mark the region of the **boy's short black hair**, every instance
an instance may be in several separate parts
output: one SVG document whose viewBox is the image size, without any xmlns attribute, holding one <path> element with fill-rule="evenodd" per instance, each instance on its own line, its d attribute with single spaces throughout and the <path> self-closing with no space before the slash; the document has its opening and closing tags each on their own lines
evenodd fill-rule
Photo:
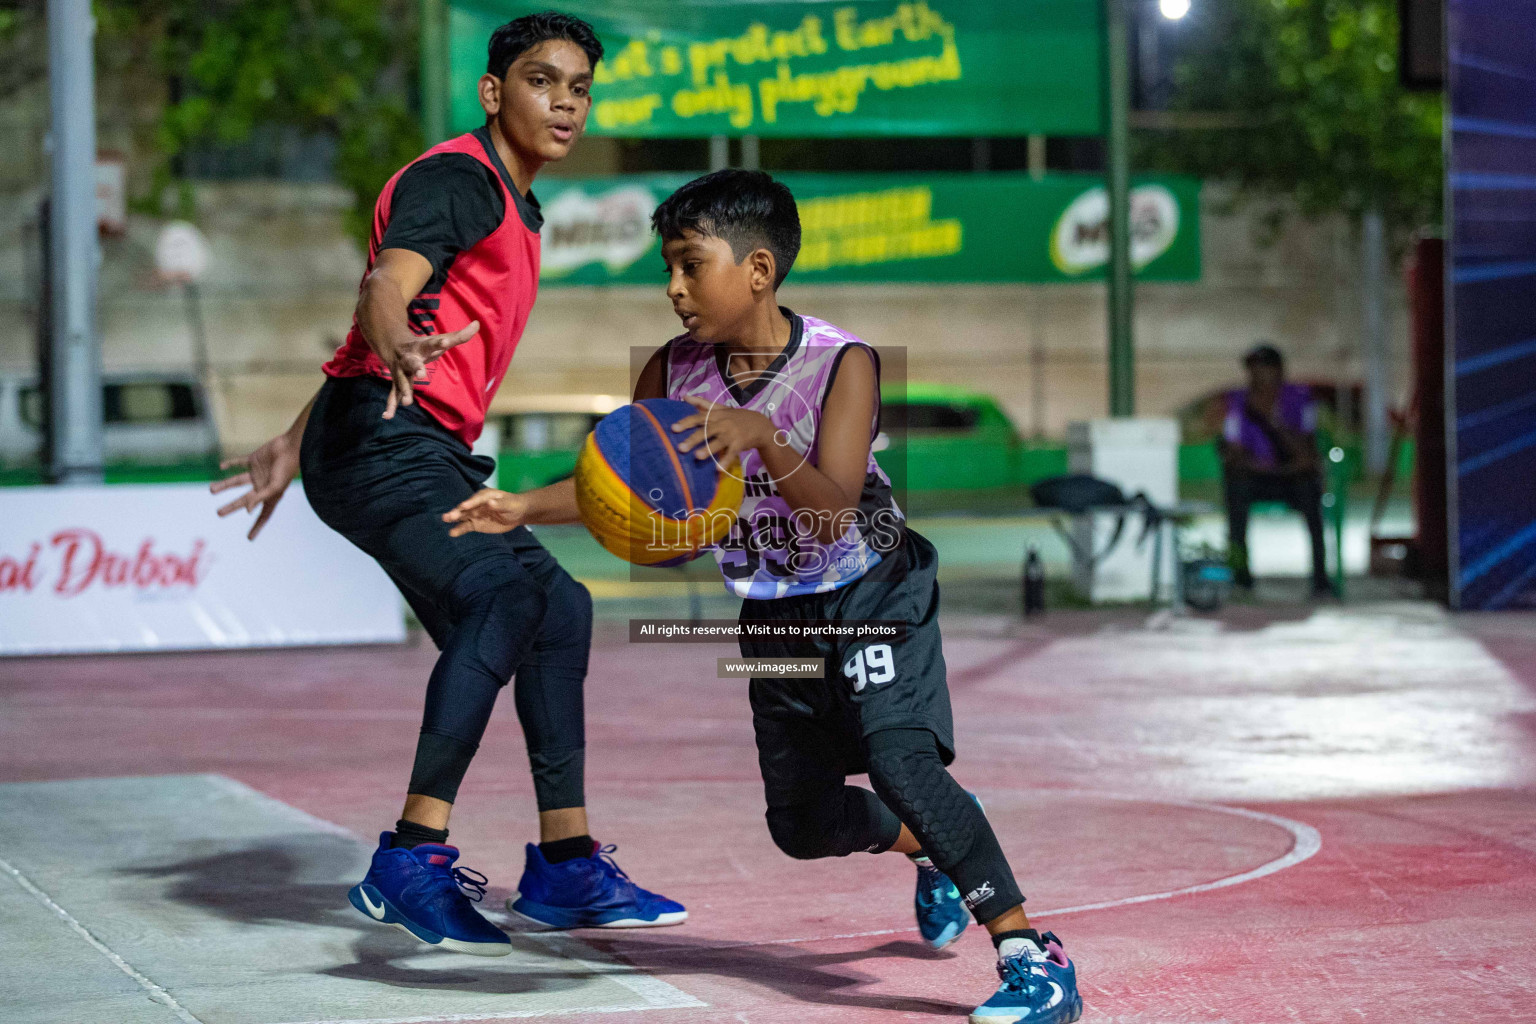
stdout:
<svg viewBox="0 0 1536 1024">
<path fill-rule="evenodd" d="M 573 43 L 585 51 L 594 70 L 603 56 L 604 50 L 591 25 L 578 18 L 552 11 L 547 11 L 520 17 L 501 26 L 493 32 L 488 47 L 488 73 L 502 79 L 519 56 L 541 43 L 551 40 L 565 40 Z"/>
<path fill-rule="evenodd" d="M 1284 364 L 1283 354 L 1272 344 L 1265 342 L 1257 345 L 1247 352 L 1243 360 L 1245 367 L 1262 366 L 1270 366 L 1283 372 Z"/>
<path fill-rule="evenodd" d="M 796 203 L 789 189 L 764 172 L 725 168 L 698 178 L 679 188 L 654 211 L 651 225 L 663 241 L 679 238 L 687 231 L 720 238 L 729 244 L 738 263 L 756 248 L 767 248 L 775 256 L 776 268 L 775 290 L 783 282 L 798 254 L 801 243 L 801 228 Z"/>
</svg>

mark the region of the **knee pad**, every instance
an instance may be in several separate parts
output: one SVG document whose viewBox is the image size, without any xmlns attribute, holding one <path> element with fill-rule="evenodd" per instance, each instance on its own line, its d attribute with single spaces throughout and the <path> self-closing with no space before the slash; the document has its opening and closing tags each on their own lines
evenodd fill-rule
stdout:
<svg viewBox="0 0 1536 1024">
<path fill-rule="evenodd" d="M 954 882 L 978 922 L 983 924 L 1025 901 L 994 832 L 975 800 L 949 775 L 942 763 L 935 738 L 925 730 L 888 730 L 868 737 L 870 777 L 879 795 L 909 827 L 932 862 Z"/>
<path fill-rule="evenodd" d="M 484 668 L 503 685 L 507 683 L 530 647 L 529 636 L 543 621 L 546 611 L 546 597 L 541 591 L 521 584 L 506 584 L 496 589 L 486 600 L 483 614 L 466 621 L 476 621 L 479 632 L 475 649 Z"/>
<path fill-rule="evenodd" d="M 547 603 L 542 626 L 535 647 L 535 659 L 542 665 L 575 668 L 585 673 L 590 652 L 593 620 L 593 602 L 588 588 L 563 572 L 546 590 Z"/>
<path fill-rule="evenodd" d="M 925 730 L 884 730 L 869 737 L 868 764 L 870 779 L 876 793 L 913 832 L 936 867 L 946 871 L 969 855 L 984 817 L 973 798 L 945 770 L 934 736 Z"/>
<path fill-rule="evenodd" d="M 562 571 L 547 581 L 544 620 L 527 656 L 516 669 L 515 700 L 529 755 L 539 811 L 584 806 L 584 690 L 591 643 L 592 603 L 589 591 Z"/>
<path fill-rule="evenodd" d="M 847 856 L 856 852 L 878 853 L 889 849 L 899 837 L 901 823 L 873 792 L 857 787 L 843 786 L 805 802 L 769 808 L 766 815 L 770 834 L 781 851 L 797 860 Z"/>
<path fill-rule="evenodd" d="M 833 856 L 830 840 L 833 822 L 826 817 L 821 806 L 815 803 L 802 803 L 787 806 L 767 808 L 766 817 L 768 828 L 776 846 L 791 858 L 807 860 Z"/>
<path fill-rule="evenodd" d="M 464 571 L 452 584 L 449 595 L 455 614 L 455 636 L 451 644 L 456 647 L 463 641 L 462 651 L 471 657 L 478 669 L 502 685 L 508 682 L 516 668 L 529 654 L 546 617 L 548 598 L 545 591 L 513 557 L 482 560 Z M 465 638 L 457 635 L 464 630 L 472 631 Z"/>
</svg>

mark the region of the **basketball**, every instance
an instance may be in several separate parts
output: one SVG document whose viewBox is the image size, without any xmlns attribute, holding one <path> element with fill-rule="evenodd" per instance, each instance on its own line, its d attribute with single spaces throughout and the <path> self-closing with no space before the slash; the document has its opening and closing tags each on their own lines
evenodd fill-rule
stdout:
<svg viewBox="0 0 1536 1024">
<path fill-rule="evenodd" d="M 618 409 L 600 421 L 584 443 L 574 474 L 577 503 L 585 526 L 606 550 L 633 564 L 658 567 L 682 565 L 722 539 L 734 524 L 743 495 L 743 481 L 737 460 L 722 468 L 713 460 L 678 451 L 678 444 L 692 432 L 672 432 L 671 425 L 698 411 L 688 403 L 669 399 L 647 399 Z"/>
</svg>

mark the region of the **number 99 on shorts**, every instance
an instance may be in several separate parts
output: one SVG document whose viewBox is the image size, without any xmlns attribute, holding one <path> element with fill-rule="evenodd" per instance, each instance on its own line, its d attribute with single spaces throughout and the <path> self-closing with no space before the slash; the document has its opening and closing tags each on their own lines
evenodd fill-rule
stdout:
<svg viewBox="0 0 1536 1024">
<path fill-rule="evenodd" d="M 876 686 L 890 682 L 896 675 L 893 650 L 890 644 L 878 644 L 860 648 L 843 664 L 844 676 L 852 681 L 854 692 L 861 692 L 868 686 Z"/>
</svg>

